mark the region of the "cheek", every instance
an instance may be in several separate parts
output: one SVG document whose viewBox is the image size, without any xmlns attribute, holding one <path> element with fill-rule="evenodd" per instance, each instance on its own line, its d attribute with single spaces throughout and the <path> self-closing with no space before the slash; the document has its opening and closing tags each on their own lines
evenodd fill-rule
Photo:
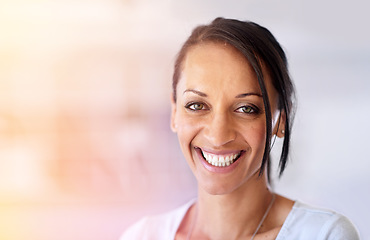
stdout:
<svg viewBox="0 0 370 240">
<path fill-rule="evenodd" d="M 199 124 L 195 120 L 191 118 L 186 116 L 180 112 L 179 112 L 177 116 L 176 115 L 177 121 L 177 133 L 179 141 L 180 144 L 183 149 L 183 152 L 185 147 L 189 147 L 191 142 L 194 138 L 199 130 Z"/>
<path fill-rule="evenodd" d="M 252 151 L 257 152 L 264 151 L 266 138 L 266 130 L 265 121 L 258 121 L 249 126 L 247 130 L 244 131 L 244 137 L 252 149 Z"/>
<path fill-rule="evenodd" d="M 200 128 L 199 124 L 195 121 L 189 118 L 182 116 L 178 116 L 177 127 L 177 135 L 180 147 L 182 151 L 186 161 L 193 172 L 195 169 L 195 165 L 193 159 L 192 142 L 197 135 L 197 132 L 198 134 Z"/>
</svg>

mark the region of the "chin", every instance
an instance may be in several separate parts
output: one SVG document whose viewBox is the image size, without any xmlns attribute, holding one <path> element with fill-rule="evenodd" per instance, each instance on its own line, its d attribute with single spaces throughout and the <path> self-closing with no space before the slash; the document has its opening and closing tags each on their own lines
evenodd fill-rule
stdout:
<svg viewBox="0 0 370 240">
<path fill-rule="evenodd" d="M 224 195 L 229 194 L 235 191 L 240 188 L 242 184 L 233 182 L 233 181 L 222 179 L 224 180 L 219 179 L 217 180 L 205 179 L 207 180 L 197 178 L 198 184 L 198 188 L 202 191 L 207 193 L 211 195 Z"/>
<path fill-rule="evenodd" d="M 211 195 L 225 195 L 233 193 L 240 191 L 244 191 L 248 186 L 251 186 L 263 179 L 263 176 L 259 177 L 259 168 L 257 167 L 247 175 L 237 177 L 236 175 L 232 176 L 225 177 L 217 176 L 209 177 L 211 176 L 196 176 L 198 184 L 198 188 L 202 191 L 207 193 Z"/>
</svg>

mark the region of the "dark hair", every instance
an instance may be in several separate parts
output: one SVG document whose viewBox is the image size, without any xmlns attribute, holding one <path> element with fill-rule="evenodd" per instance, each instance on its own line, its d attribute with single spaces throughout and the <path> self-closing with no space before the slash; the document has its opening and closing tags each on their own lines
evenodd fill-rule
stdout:
<svg viewBox="0 0 370 240">
<path fill-rule="evenodd" d="M 289 75 L 287 60 L 284 52 L 280 45 L 270 31 L 263 27 L 253 22 L 241 21 L 233 19 L 217 18 L 210 24 L 199 26 L 194 29 L 191 35 L 184 44 L 178 54 L 175 62 L 172 86 L 173 88 L 173 97 L 176 102 L 176 89 L 182 70 L 182 64 L 189 49 L 198 44 L 206 42 L 217 42 L 229 44 L 235 48 L 248 60 L 256 74 L 262 94 L 266 116 L 266 141 L 264 153 L 259 175 L 261 175 L 266 164 L 267 164 L 268 178 L 270 178 L 270 159 L 269 157 L 271 148 L 272 122 L 271 109 L 264 81 L 261 63 L 266 67 L 271 78 L 273 85 L 277 91 L 279 96 L 279 101 L 278 105 L 279 109 L 284 111 L 286 115 L 285 133 L 279 165 L 279 176 L 281 176 L 286 166 L 290 143 L 292 122 L 294 114 L 293 108 L 294 88 L 293 84 Z"/>
</svg>

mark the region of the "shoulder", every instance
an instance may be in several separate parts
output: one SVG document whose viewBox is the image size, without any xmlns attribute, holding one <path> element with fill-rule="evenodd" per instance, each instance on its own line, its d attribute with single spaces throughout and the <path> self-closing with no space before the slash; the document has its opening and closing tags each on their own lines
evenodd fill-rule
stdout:
<svg viewBox="0 0 370 240">
<path fill-rule="evenodd" d="M 158 215 L 152 216 L 148 216 L 143 218 L 128 228 L 123 234 L 119 240 L 153 240 L 158 239 L 162 240 L 173 239 L 180 224 L 189 207 L 194 203 L 194 199 L 178 208 L 166 213 Z"/>
<path fill-rule="evenodd" d="M 359 237 L 356 229 L 349 219 L 342 215 L 333 211 L 314 207 L 298 202 L 296 202 L 286 220 L 277 239 L 327 239 L 344 240 L 348 239 L 355 240 L 359 239 Z"/>
</svg>

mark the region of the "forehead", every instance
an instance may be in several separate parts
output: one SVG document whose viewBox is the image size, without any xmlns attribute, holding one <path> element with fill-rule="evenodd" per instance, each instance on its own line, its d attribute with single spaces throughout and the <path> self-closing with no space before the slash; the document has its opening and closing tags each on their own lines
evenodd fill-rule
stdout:
<svg viewBox="0 0 370 240">
<path fill-rule="evenodd" d="M 194 46 L 190 48 L 183 63 L 182 74 L 182 79 L 186 79 L 186 85 L 194 83 L 200 84 L 204 83 L 209 84 L 215 84 L 221 87 L 230 88 L 230 85 L 234 85 L 239 88 L 242 85 L 247 85 L 254 88 L 259 89 L 259 85 L 257 79 L 256 74 L 247 59 L 237 50 L 233 47 L 227 44 L 209 42 L 205 42 Z"/>
<path fill-rule="evenodd" d="M 190 66 L 195 68 L 195 65 L 209 66 L 218 64 L 224 67 L 219 70 L 225 69 L 228 70 L 233 70 L 238 69 L 245 73 L 250 74 L 255 74 L 250 64 L 247 60 L 245 56 L 240 53 L 237 49 L 232 46 L 228 44 L 219 43 L 211 42 L 205 42 L 196 45 L 190 48 L 187 53 L 184 61 L 183 70 Z"/>
</svg>

